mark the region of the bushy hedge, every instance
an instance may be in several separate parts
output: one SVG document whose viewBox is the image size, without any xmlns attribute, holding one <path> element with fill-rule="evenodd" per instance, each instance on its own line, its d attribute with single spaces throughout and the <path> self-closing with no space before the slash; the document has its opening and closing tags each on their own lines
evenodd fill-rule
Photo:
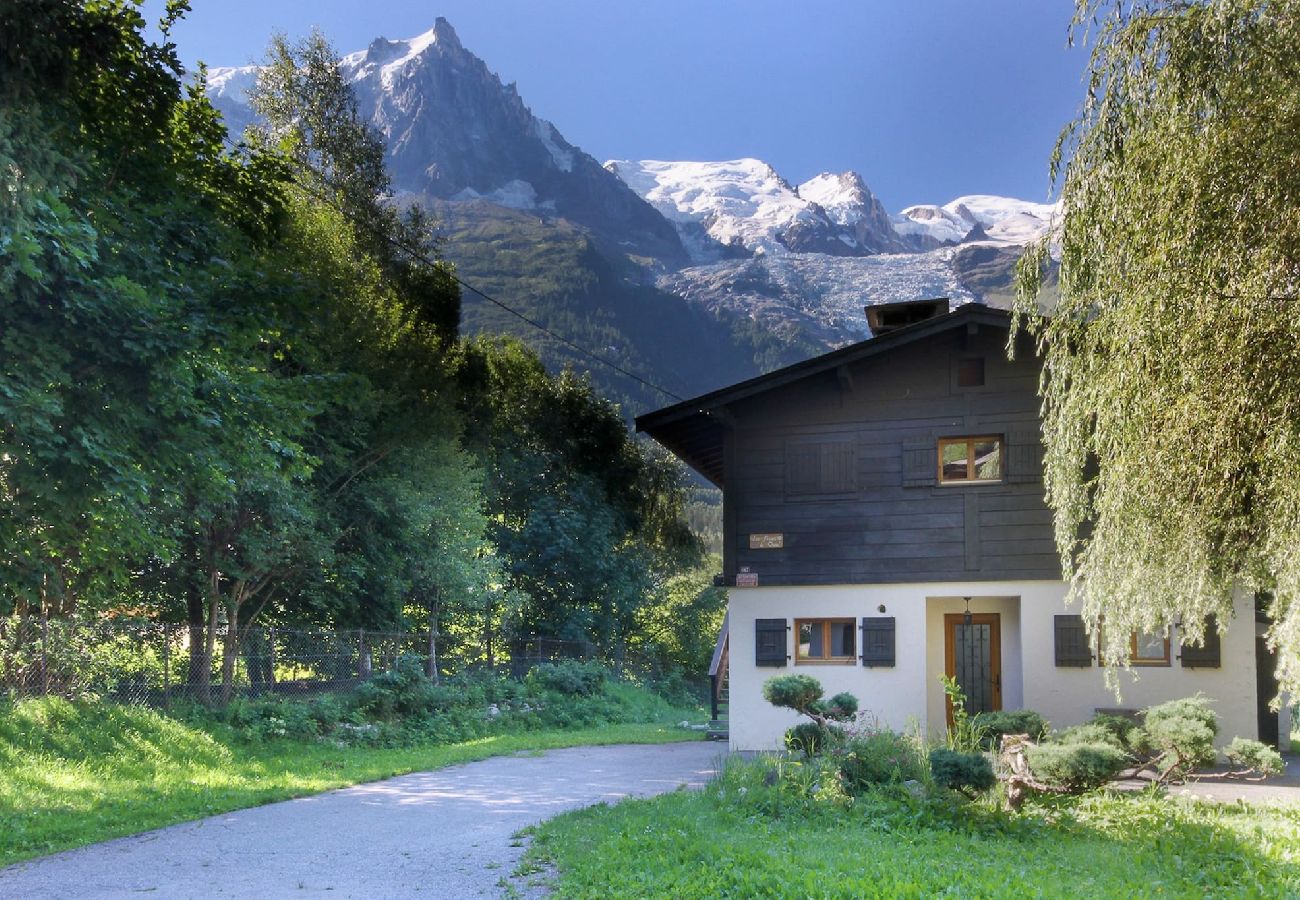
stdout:
<svg viewBox="0 0 1300 900">
<path fill-rule="evenodd" d="M 1217 716 L 1209 707 L 1207 699 L 1199 695 L 1171 701 L 1148 708 L 1144 717 L 1144 729 L 1153 751 L 1157 754 L 1166 778 L 1183 778 L 1194 769 L 1213 764 L 1216 758 L 1213 742 L 1218 730 Z"/>
<path fill-rule="evenodd" d="M 1027 752 L 1030 769 L 1039 780 L 1075 792 L 1082 792 L 1098 787 L 1111 779 L 1128 764 L 1128 756 L 1110 742 L 1045 743 L 1030 747 Z"/>
<path fill-rule="evenodd" d="M 996 781 L 991 762 L 984 753 L 955 751 L 944 748 L 936 748 L 930 751 L 929 760 L 931 775 L 936 784 L 968 795 L 990 789 Z"/>
<path fill-rule="evenodd" d="M 1281 756 L 1277 751 L 1257 740 L 1235 737 L 1224 751 L 1224 755 L 1234 767 L 1262 775 L 1277 775 L 1284 771 L 1285 765 Z"/>
</svg>

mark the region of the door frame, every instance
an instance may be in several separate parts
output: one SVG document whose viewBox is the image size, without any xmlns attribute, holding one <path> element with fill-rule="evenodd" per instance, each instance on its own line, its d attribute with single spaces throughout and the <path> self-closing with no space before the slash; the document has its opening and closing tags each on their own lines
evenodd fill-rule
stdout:
<svg viewBox="0 0 1300 900">
<path fill-rule="evenodd" d="M 993 683 L 992 702 L 994 711 L 1002 709 L 1002 702 L 1001 618 L 1001 613 L 969 613 L 970 624 L 990 624 L 990 657 Z M 966 623 L 967 613 L 945 613 L 943 617 L 944 626 L 945 674 L 950 678 L 955 677 L 955 626 Z M 952 703 L 945 695 L 945 709 L 948 728 L 952 726 Z"/>
</svg>

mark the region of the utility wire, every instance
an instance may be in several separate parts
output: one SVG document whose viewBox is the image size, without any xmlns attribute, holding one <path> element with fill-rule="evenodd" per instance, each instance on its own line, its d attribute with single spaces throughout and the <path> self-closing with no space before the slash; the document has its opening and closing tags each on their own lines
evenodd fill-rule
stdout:
<svg viewBox="0 0 1300 900">
<path fill-rule="evenodd" d="M 582 355 L 644 386 L 678 402 L 683 402 L 684 398 L 631 372 L 614 362 L 603 357 L 554 331 L 530 317 L 499 300 L 462 278 L 453 270 L 448 273 L 458 285 L 500 308 Z M 411 246 L 369 222 L 353 223 L 362 225 L 391 246 L 408 254 L 430 266 L 438 266 L 439 262 L 429 257 L 422 248 Z M 334 199 L 312 186 L 303 182 L 293 173 L 289 173 L 290 181 L 309 195 L 343 215 L 348 215 Z M 236 144 L 227 136 L 225 140 L 230 148 L 242 154 L 248 148 L 243 144 Z"/>
</svg>

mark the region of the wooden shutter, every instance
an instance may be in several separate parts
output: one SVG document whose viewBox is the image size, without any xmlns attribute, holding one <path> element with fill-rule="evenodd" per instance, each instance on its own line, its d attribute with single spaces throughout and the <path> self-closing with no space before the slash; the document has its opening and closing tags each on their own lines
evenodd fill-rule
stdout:
<svg viewBox="0 0 1300 900">
<path fill-rule="evenodd" d="M 1181 645 L 1179 656 L 1182 667 L 1189 668 L 1221 668 L 1221 641 L 1216 618 L 1212 615 L 1206 619 L 1205 630 L 1205 640 L 1204 645 L 1199 647 L 1186 644 Z"/>
<path fill-rule="evenodd" d="M 1082 617 L 1077 615 L 1056 615 L 1054 619 L 1055 633 L 1055 666 L 1060 667 L 1091 667 L 1093 660 L 1089 639 Z"/>
<path fill-rule="evenodd" d="M 785 449 L 785 490 L 788 495 L 843 493 L 855 491 L 857 486 L 856 467 L 856 442 L 849 440 L 824 440 L 804 442 L 787 442 Z"/>
<path fill-rule="evenodd" d="M 1014 431 L 1007 435 L 1008 444 L 1005 480 L 1010 483 L 1023 483 L 1041 481 L 1043 466 L 1043 448 L 1040 431 L 1035 430 Z"/>
<path fill-rule="evenodd" d="M 851 492 L 856 490 L 856 444 L 850 441 L 836 441 L 819 444 L 821 468 L 820 491 L 827 493 Z"/>
<path fill-rule="evenodd" d="M 902 446 L 902 469 L 903 487 L 917 487 L 935 485 L 937 476 L 937 441 L 927 441 L 925 442 L 904 442 Z"/>
<path fill-rule="evenodd" d="M 864 617 L 861 622 L 862 632 L 862 651 L 861 660 L 865 667 L 893 667 L 895 663 L 895 617 Z"/>
<path fill-rule="evenodd" d="M 820 483 L 821 473 L 820 446 L 816 444 L 798 444 L 787 442 L 785 449 L 785 489 L 787 494 L 803 494 L 816 492 Z"/>
<path fill-rule="evenodd" d="M 787 662 L 787 623 L 785 619 L 755 619 L 755 666 L 778 667 L 785 666 Z"/>
</svg>

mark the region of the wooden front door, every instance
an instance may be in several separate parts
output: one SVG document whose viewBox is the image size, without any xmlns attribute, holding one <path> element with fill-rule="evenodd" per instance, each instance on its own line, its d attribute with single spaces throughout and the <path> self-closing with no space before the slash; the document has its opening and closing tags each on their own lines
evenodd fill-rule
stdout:
<svg viewBox="0 0 1300 900">
<path fill-rule="evenodd" d="M 944 615 L 946 675 L 956 678 L 966 697 L 967 711 L 972 715 L 982 712 L 1000 710 L 1002 706 L 1000 642 L 1000 615 L 985 613 L 970 614 L 968 625 L 965 613 Z M 951 725 L 951 705 L 947 709 L 948 718 Z"/>
</svg>

